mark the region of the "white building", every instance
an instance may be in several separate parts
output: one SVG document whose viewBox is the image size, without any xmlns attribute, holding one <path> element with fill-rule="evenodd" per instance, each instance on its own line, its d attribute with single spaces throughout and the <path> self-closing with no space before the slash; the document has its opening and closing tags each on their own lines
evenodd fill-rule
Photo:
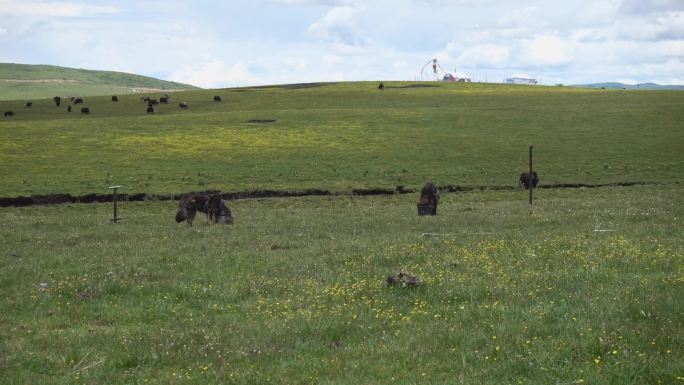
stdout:
<svg viewBox="0 0 684 385">
<path fill-rule="evenodd" d="M 506 83 L 513 84 L 537 84 L 538 82 L 536 79 L 524 74 L 516 74 L 509 78 L 506 78 Z"/>
</svg>

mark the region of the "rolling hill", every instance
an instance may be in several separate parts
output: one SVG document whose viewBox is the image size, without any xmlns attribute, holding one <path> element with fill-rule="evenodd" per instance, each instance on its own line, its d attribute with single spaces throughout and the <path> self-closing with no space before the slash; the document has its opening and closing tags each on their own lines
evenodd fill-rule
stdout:
<svg viewBox="0 0 684 385">
<path fill-rule="evenodd" d="M 171 91 L 197 89 L 197 87 L 180 83 L 166 81 L 144 76 L 112 71 L 99 71 L 44 65 L 33 65 L 6 63 L 0 63 L 0 100 L 15 100 L 47 98 L 57 95 L 68 95 L 89 96 L 119 94 L 127 94 L 160 90 Z"/>
</svg>

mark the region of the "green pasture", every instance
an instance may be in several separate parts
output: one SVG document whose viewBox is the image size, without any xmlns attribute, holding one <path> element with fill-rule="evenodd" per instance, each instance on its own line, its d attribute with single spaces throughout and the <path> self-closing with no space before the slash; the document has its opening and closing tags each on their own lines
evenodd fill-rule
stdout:
<svg viewBox="0 0 684 385">
<path fill-rule="evenodd" d="M 171 89 L 176 90 L 195 89 L 195 87 L 180 83 L 165 81 L 139 75 L 110 71 L 101 71 L 78 69 L 46 65 L 32 65 L 8 63 L 0 63 L 0 100 L 29 100 L 51 98 L 55 96 L 82 96 L 131 94 L 136 89 Z"/>
<path fill-rule="evenodd" d="M 535 169 L 539 172 L 542 185 L 565 183 L 599 184 L 628 182 L 667 183 L 684 181 L 684 93 L 675 91 L 646 91 L 594 90 L 556 87 L 467 84 L 387 82 L 385 92 L 376 91 L 376 83 L 358 82 L 175 92 L 169 105 L 159 105 L 155 114 L 147 114 L 140 95 L 120 95 L 120 103 L 112 103 L 109 96 L 85 97 L 92 114 L 80 115 L 79 106 L 69 114 L 64 104 L 58 109 L 50 99 L 35 100 L 32 109 L 23 107 L 24 100 L 0 101 L 0 113 L 11 109 L 17 115 L 0 119 L 0 159 L 2 163 L 0 197 L 55 193 L 85 194 L 106 192 L 109 185 L 122 184 L 128 193 L 174 193 L 212 189 L 226 191 L 265 189 L 290 190 L 317 188 L 343 192 L 358 188 L 417 188 L 429 179 L 440 185 L 485 186 L 514 186 L 520 173 L 527 168 L 528 146 L 534 143 Z M 182 111 L 178 106 L 179 101 L 187 101 L 191 108 Z M 272 123 L 248 123 L 252 120 L 277 120 Z M 213 95 L 221 95 L 223 102 L 213 103 Z"/>
<path fill-rule="evenodd" d="M 229 201 L 237 222 L 233 225 L 207 225 L 200 216 L 193 227 L 174 223 L 175 201 L 121 203 L 122 223 L 110 224 L 111 204 L 74 204 L 0 209 L 0 288 L 0 383 L 7 384 L 588 384 L 677 384 L 684 378 L 684 253 L 681 222 L 684 214 L 684 187 L 677 183 L 669 186 L 539 190 L 533 210 L 527 206 L 525 191 L 444 193 L 437 217 L 416 217 L 414 194 L 371 197 L 341 196 Z M 422 277 L 423 285 L 414 289 L 385 286 L 385 277 L 402 269 Z"/>
</svg>

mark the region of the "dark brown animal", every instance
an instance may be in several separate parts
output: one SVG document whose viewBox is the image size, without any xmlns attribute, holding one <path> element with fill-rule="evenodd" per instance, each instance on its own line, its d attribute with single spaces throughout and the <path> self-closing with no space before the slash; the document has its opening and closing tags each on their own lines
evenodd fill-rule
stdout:
<svg viewBox="0 0 684 385">
<path fill-rule="evenodd" d="M 111 97 L 111 101 L 113 102 L 117 102 L 119 101 L 117 96 L 115 95 Z"/>
<path fill-rule="evenodd" d="M 422 284 L 421 278 L 412 275 L 402 270 L 397 274 L 392 276 L 388 276 L 386 280 L 387 284 L 392 286 L 395 285 L 400 284 L 402 288 L 409 287 L 414 287 L 418 286 Z"/>
<path fill-rule="evenodd" d="M 182 109 L 187 109 L 189 108 L 189 104 L 185 101 L 183 101 L 179 103 L 179 107 Z"/>
<path fill-rule="evenodd" d="M 430 215 L 437 215 L 437 208 L 440 196 L 438 187 L 434 183 L 430 181 L 425 184 L 421 191 L 420 195 L 419 206 L 430 206 L 432 209 Z"/>
<path fill-rule="evenodd" d="M 26 108 L 31 108 L 32 106 L 32 102 L 28 101 L 30 102 L 26 102 L 25 105 Z"/>
<path fill-rule="evenodd" d="M 216 96 L 213 97 L 213 101 L 216 102 L 222 102 L 222 100 L 221 96 L 216 95 Z"/>
<path fill-rule="evenodd" d="M 61 103 L 61 97 L 59 96 L 55 96 L 53 99 L 56 105 L 56 107 L 59 107 Z"/>
<path fill-rule="evenodd" d="M 154 114 L 155 112 L 155 111 L 154 107 L 150 106 L 148 106 L 146 110 L 146 113 L 150 114 Z"/>
<path fill-rule="evenodd" d="M 169 100 L 169 98 L 165 96 L 162 96 L 161 98 L 160 96 L 159 103 L 164 104 L 168 104 Z"/>
<path fill-rule="evenodd" d="M 80 104 L 84 103 L 84 100 L 81 98 L 76 98 L 73 100 L 73 104 Z"/>
<path fill-rule="evenodd" d="M 206 206 L 210 196 L 209 194 L 197 193 L 192 193 L 187 195 L 180 200 L 178 210 L 175 219 L 178 224 L 183 221 L 187 221 L 188 225 L 191 226 L 197 211 L 204 212 L 207 216 L 207 224 L 209 220 L 209 217 L 206 210 Z"/>
<path fill-rule="evenodd" d="M 72 105 L 68 105 L 67 110 L 67 112 L 71 112 L 72 110 Z"/>
<path fill-rule="evenodd" d="M 15 115 L 13 111 L 8 111 L 4 112 L 4 117 L 11 117 Z"/>
<path fill-rule="evenodd" d="M 530 189 L 530 185 L 532 188 L 536 188 L 539 181 L 538 175 L 536 171 L 532 171 L 532 177 L 530 178 L 529 172 L 524 172 L 520 175 L 519 182 L 519 186 L 523 187 L 526 189 Z"/>
<path fill-rule="evenodd" d="M 87 107 L 82 107 L 81 109 L 81 113 L 84 114 L 90 114 L 90 109 Z"/>
<path fill-rule="evenodd" d="M 232 214 L 229 208 L 225 204 L 221 198 L 220 194 L 211 194 L 205 206 L 205 211 L 211 221 L 212 219 L 215 223 L 222 224 L 233 224 L 233 219 Z"/>
<path fill-rule="evenodd" d="M 383 91 L 385 87 L 383 82 L 381 82 L 378 86 L 378 90 L 379 90 Z"/>
</svg>

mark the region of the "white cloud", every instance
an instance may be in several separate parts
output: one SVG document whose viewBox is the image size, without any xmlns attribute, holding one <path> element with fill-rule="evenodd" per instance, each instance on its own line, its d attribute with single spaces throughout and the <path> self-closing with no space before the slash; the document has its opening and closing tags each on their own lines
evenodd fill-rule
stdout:
<svg viewBox="0 0 684 385">
<path fill-rule="evenodd" d="M 275 4 L 291 5 L 298 6 L 331 6 L 350 5 L 363 2 L 360 0 L 270 0 L 266 2 L 269 2 Z"/>
<path fill-rule="evenodd" d="M 117 7 L 109 6 L 92 5 L 83 3 L 64 2 L 52 1 L 24 1 L 20 2 L 8 0 L 0 1 L 0 15 L 5 15 L 17 17 L 74 17 L 91 16 L 105 14 L 111 14 L 121 12 Z"/>
<path fill-rule="evenodd" d="M 496 44 L 483 44 L 481 45 L 473 46 L 463 49 L 461 54 L 458 56 L 457 61 L 460 64 L 467 64 L 472 67 L 488 66 L 495 67 L 500 67 L 504 66 L 509 62 L 511 54 L 510 47 Z M 451 42 L 447 47 L 447 50 L 455 51 L 457 49 L 455 43 Z"/>
<path fill-rule="evenodd" d="M 644 15 L 652 13 L 679 11 L 684 11 L 684 1 L 678 0 L 622 0 L 620 4 L 619 10 L 624 13 L 629 14 Z"/>
<path fill-rule="evenodd" d="M 214 59 L 203 63 L 197 66 L 193 66 L 185 67 L 178 71 L 173 72 L 168 76 L 169 80 L 194 85 L 205 88 L 222 87 L 237 84 L 254 84 L 258 78 L 249 72 L 249 64 L 242 62 L 237 63 L 231 66 L 227 66 L 223 61 Z"/>
<path fill-rule="evenodd" d="M 351 46 L 359 46 L 364 45 L 368 40 L 362 36 L 356 20 L 359 9 L 352 7 L 343 6 L 339 7 L 335 7 L 328 11 L 325 16 L 311 24 L 307 31 L 309 35 L 319 40 L 328 42 L 345 44 Z"/>
<path fill-rule="evenodd" d="M 558 65 L 566 63 L 572 60 L 575 49 L 575 43 L 569 40 L 553 35 L 539 35 L 531 39 L 522 41 L 521 48 L 521 61 L 533 66 Z"/>
</svg>

